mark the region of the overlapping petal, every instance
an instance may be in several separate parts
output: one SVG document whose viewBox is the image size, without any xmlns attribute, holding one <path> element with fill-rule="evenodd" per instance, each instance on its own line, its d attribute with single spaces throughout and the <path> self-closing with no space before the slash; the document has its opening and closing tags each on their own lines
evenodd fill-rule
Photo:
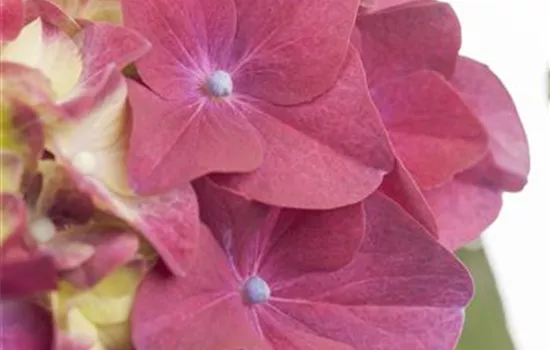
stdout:
<svg viewBox="0 0 550 350">
<path fill-rule="evenodd" d="M 205 220 L 212 229 L 215 240 L 206 232 L 201 236 L 201 255 L 195 268 L 184 279 L 170 278 L 158 267 L 148 275 L 139 289 L 132 316 L 134 340 L 137 347 L 171 347 L 181 344 L 190 349 L 225 349 L 227 345 L 263 349 L 313 348 L 318 349 L 361 349 L 373 345 L 396 349 L 408 348 L 453 349 L 464 319 L 462 310 L 472 295 L 472 285 L 467 271 L 448 251 L 429 236 L 428 232 L 396 203 L 381 193 L 375 194 L 360 205 L 325 212 L 278 210 L 243 200 L 232 194 L 222 192 L 203 180 L 197 187 Z M 336 253 L 333 249 L 349 249 L 333 240 L 346 239 L 359 225 L 351 225 L 353 212 L 364 207 L 367 225 L 364 239 L 357 242 L 359 249 L 352 261 L 337 268 L 326 269 L 329 258 L 311 260 L 316 266 L 315 270 L 300 270 L 301 257 L 322 255 L 326 252 Z M 247 286 L 250 276 L 264 280 L 271 291 L 262 302 L 250 302 Z M 218 321 L 207 338 L 200 332 L 213 320 Z M 252 229 L 234 233 L 245 221 L 252 222 Z M 286 270 L 288 258 L 297 269 L 290 273 Z M 166 297 L 161 301 L 152 297 L 161 293 Z M 316 245 L 314 237 L 325 243 L 321 246 Z"/>
<path fill-rule="evenodd" d="M 215 180 L 224 186 L 249 197 L 275 205 L 305 208 L 332 208 L 357 202 L 373 191 L 380 184 L 382 175 L 391 169 L 391 153 L 382 127 L 368 94 L 357 53 L 349 44 L 358 2 L 351 1 L 311 3 L 307 1 L 282 3 L 274 1 L 258 4 L 252 1 L 219 1 L 215 3 L 182 0 L 175 2 L 147 2 L 122 1 L 126 24 L 145 33 L 154 49 L 136 62 L 142 80 L 152 91 L 135 84 L 129 92 L 134 114 L 129 153 L 129 171 L 135 190 L 141 194 L 154 194 L 206 174 L 222 174 Z M 228 96 L 214 96 L 207 82 L 216 74 L 223 74 Z M 157 135 L 150 135 L 154 125 Z"/>
<path fill-rule="evenodd" d="M 388 80 L 420 70 L 433 70 L 449 78 L 453 74 L 461 42 L 460 25 L 455 14 L 449 4 L 433 1 L 418 1 L 411 4 L 392 8 L 372 14 L 360 15 L 357 20 L 357 27 L 361 35 L 360 41 L 363 60 L 369 83 L 373 87 Z"/>
<path fill-rule="evenodd" d="M 377 87 L 372 96 L 383 119 L 397 154 L 411 173 L 421 188 L 434 188 L 448 181 L 456 174 L 476 164 L 486 155 L 488 142 L 486 132 L 477 118 L 462 100 L 455 90 L 436 73 L 424 71 L 412 74 Z"/>
<path fill-rule="evenodd" d="M 186 266 L 193 259 L 194 242 L 198 233 L 199 225 L 195 195 L 189 184 L 162 194 L 149 197 L 137 197 L 130 189 L 124 160 L 126 155 L 127 135 L 126 85 L 119 73 L 114 72 L 115 90 L 103 94 L 104 98 L 96 103 L 94 109 L 81 119 L 61 122 L 50 130 L 52 150 L 69 173 L 71 178 L 83 192 L 88 193 L 98 205 L 127 222 L 138 231 L 142 233 L 157 250 L 161 256 L 176 273 L 183 274 Z"/>
<path fill-rule="evenodd" d="M 527 139 L 519 118 L 514 102 L 502 83 L 488 67 L 471 59 L 460 57 L 451 82 L 460 94 L 468 106 L 477 116 L 487 131 L 489 138 L 489 151 L 494 163 L 493 176 L 495 184 L 503 190 L 512 191 L 519 191 L 526 185 L 529 168 L 529 153 Z"/>
</svg>

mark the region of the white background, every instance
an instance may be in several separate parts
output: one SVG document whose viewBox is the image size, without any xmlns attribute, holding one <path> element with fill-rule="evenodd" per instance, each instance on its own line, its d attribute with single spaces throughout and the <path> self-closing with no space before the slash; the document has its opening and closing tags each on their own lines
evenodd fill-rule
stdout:
<svg viewBox="0 0 550 350">
<path fill-rule="evenodd" d="M 449 0 L 461 20 L 463 32 L 463 45 L 462 54 L 475 58 L 489 65 L 502 80 L 515 100 L 526 130 L 530 145 L 532 166 L 528 185 L 522 193 L 505 195 L 503 209 L 499 218 L 484 235 L 484 242 L 500 288 L 513 337 L 518 350 L 550 350 L 550 288 L 549 244 L 550 228 L 550 174 L 549 170 L 550 156 L 549 140 L 550 136 L 550 116 L 547 97 L 547 72 L 550 55 L 550 0 Z"/>
</svg>

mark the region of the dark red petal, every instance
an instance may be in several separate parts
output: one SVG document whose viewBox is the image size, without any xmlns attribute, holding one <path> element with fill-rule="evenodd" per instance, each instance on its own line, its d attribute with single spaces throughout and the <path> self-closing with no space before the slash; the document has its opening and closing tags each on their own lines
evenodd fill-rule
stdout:
<svg viewBox="0 0 550 350">
<path fill-rule="evenodd" d="M 279 217 L 280 210 L 276 208 L 271 208 L 261 203 L 248 200 L 221 188 L 206 178 L 202 178 L 193 184 L 197 194 L 201 219 L 210 229 L 218 243 L 231 258 L 237 273 L 241 277 L 251 275 L 256 267 L 257 257 L 262 246 L 268 238 Z"/>
<path fill-rule="evenodd" d="M 0 266 L 0 295 L 2 299 L 20 298 L 37 293 L 41 293 L 53 290 L 57 287 L 58 280 L 56 267 L 52 258 L 49 256 L 38 253 L 33 253 L 26 257 L 9 259 L 3 256 Z"/>
<path fill-rule="evenodd" d="M 311 350 L 355 350 L 354 348 L 343 343 L 326 338 L 322 335 L 311 331 L 312 330 L 295 319 L 273 308 L 275 312 L 269 313 L 264 310 L 260 311 L 260 320 L 263 333 L 272 345 L 274 349 Z"/>
<path fill-rule="evenodd" d="M 332 271 L 347 265 L 353 258 L 363 238 L 365 223 L 364 214 L 361 204 L 356 204 L 328 211 L 312 211 L 272 208 L 227 192 L 205 180 L 201 180 L 195 184 L 198 196 L 203 220 L 209 225 L 219 243 L 231 258 L 242 278 L 259 274 L 263 279 L 277 283 L 301 274 L 323 271 Z"/>
<path fill-rule="evenodd" d="M 180 278 L 169 276 L 159 266 L 148 274 L 138 289 L 131 317 L 132 333 L 134 345 L 139 348 L 200 350 L 205 349 L 220 350 L 229 349 L 266 349 L 255 330 L 253 322 L 241 299 L 238 285 L 229 267 L 225 254 L 205 227 L 200 235 L 199 254 L 193 269 L 187 276 Z"/>
<path fill-rule="evenodd" d="M 141 194 L 151 194 L 170 189 L 198 177 L 211 172 L 240 172 L 253 170 L 261 164 L 263 156 L 262 141 L 258 133 L 237 108 L 226 102 L 212 102 L 184 104 L 165 101 L 137 83 L 129 81 L 129 95 L 132 108 L 132 124 L 128 160 L 129 174 L 135 190 Z"/>
<path fill-rule="evenodd" d="M 0 43 L 5 41 L 9 41 L 15 39 L 24 25 L 25 17 L 25 1 L 21 0 L 2 0 L 0 3 L 0 23 L 3 23 L 0 27 Z"/>
<path fill-rule="evenodd" d="M 236 26 L 235 3 L 229 0 L 122 0 L 123 18 L 125 25 L 142 33 L 153 44 L 153 49 L 136 63 L 141 77 L 155 92 L 164 98 L 179 100 L 189 93 L 190 86 L 186 85 L 185 80 L 198 74 L 222 68 L 227 68 L 231 42 L 235 36 Z"/>
<path fill-rule="evenodd" d="M 379 110 L 397 154 L 422 189 L 434 188 L 451 179 L 456 174 L 474 165 L 483 158 L 487 151 L 488 139 L 482 124 L 465 104 L 456 91 L 436 73 L 425 71 L 412 74 L 377 87 L 373 93 L 373 98 Z"/>
<path fill-rule="evenodd" d="M 234 56 L 238 58 L 236 67 L 231 68 L 236 72 L 235 86 L 237 91 L 246 93 L 274 103 L 288 105 L 308 101 L 329 89 L 338 77 L 340 68 L 345 60 L 358 5 L 358 0 L 345 0 L 335 1 L 325 0 L 277 1 L 236 0 L 238 23 L 234 46 Z"/>
<path fill-rule="evenodd" d="M 258 274 L 267 281 L 273 281 L 273 289 L 278 282 L 283 283 L 289 279 L 310 273 L 335 271 L 347 265 L 354 259 L 364 237 L 365 225 L 365 215 L 361 203 L 325 211 L 309 211 L 287 210 L 281 211 L 278 221 L 261 249 L 262 254 L 257 257 L 259 267 Z"/>
<path fill-rule="evenodd" d="M 3 300 L 0 304 L 0 323 L 2 327 L 0 334 L 0 348 L 3 350 L 49 350 L 52 348 L 53 336 L 53 328 L 51 315 L 43 308 L 29 301 L 7 301 Z"/>
<path fill-rule="evenodd" d="M 410 174 L 399 159 L 397 160 L 393 171 L 386 175 L 380 187 L 381 191 L 396 202 L 420 223 L 425 226 L 428 231 L 437 239 L 438 233 L 438 228 L 433 214 L 420 189 Z"/>
<path fill-rule="evenodd" d="M 502 83 L 487 66 L 470 59 L 461 57 L 458 61 L 455 73 L 452 78 L 451 82 L 460 93 L 466 103 L 474 112 L 485 127 L 489 136 L 489 150 L 495 164 L 495 169 L 498 174 L 494 181 L 503 189 L 510 191 L 520 191 L 526 183 L 530 165 L 527 139 L 516 109 L 513 100 Z"/>
<path fill-rule="evenodd" d="M 485 229 L 496 219 L 502 206 L 502 196 L 501 191 L 493 182 L 494 177 L 486 170 L 489 165 L 487 160 L 459 175 L 450 182 L 438 188 L 424 192 L 425 197 L 436 219 L 439 231 L 439 241 L 450 250 L 455 250 L 464 246 L 480 236 Z"/>
<path fill-rule="evenodd" d="M 365 201 L 368 228 L 361 248 L 353 262 L 341 270 L 328 274 L 308 274 L 273 289 L 270 305 L 298 321 L 312 333 L 322 335 L 327 338 L 346 343 L 357 349 L 364 349 L 373 345 L 390 349 L 424 348 L 429 349 L 452 349 L 461 330 L 463 318 L 463 309 L 472 297 L 473 287 L 468 272 L 454 256 L 430 237 L 427 231 L 396 203 L 381 193 L 376 193 Z M 346 332 L 339 331 L 345 326 Z"/>
<path fill-rule="evenodd" d="M 357 52 L 350 48 L 348 59 L 336 84 L 330 91 L 309 103 L 292 107 L 284 107 L 258 102 L 242 103 L 252 124 L 261 132 L 266 144 L 264 160 L 259 169 L 246 174 L 217 175 L 212 177 L 217 183 L 247 197 L 277 206 L 313 209 L 328 209 L 358 202 L 373 192 L 380 183 L 384 174 L 391 169 L 393 156 L 377 111 L 368 94 L 363 72 Z"/>
<path fill-rule="evenodd" d="M 425 1 L 413 6 L 403 6 L 390 9 L 378 13 L 359 16 L 357 25 L 362 35 L 362 57 L 368 79 L 371 87 L 395 77 L 405 75 L 415 71 L 426 69 L 437 71 L 449 78 L 453 73 L 459 50 L 461 44 L 460 25 L 456 16 L 449 4 L 429 1 Z"/>
</svg>

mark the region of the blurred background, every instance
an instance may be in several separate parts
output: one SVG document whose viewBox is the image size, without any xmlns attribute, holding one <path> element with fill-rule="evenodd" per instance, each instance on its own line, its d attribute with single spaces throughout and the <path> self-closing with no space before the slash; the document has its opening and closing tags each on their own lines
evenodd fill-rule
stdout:
<svg viewBox="0 0 550 350">
<path fill-rule="evenodd" d="M 485 233 L 482 240 L 459 252 L 459 256 L 470 269 L 476 281 L 476 296 L 466 313 L 467 320 L 458 350 L 550 350 L 550 246 L 550 171 L 550 122 L 549 102 L 550 36 L 550 0 L 448 0 L 454 7 L 462 23 L 463 35 L 462 54 L 475 58 L 489 65 L 505 84 L 515 101 L 526 130 L 530 145 L 532 166 L 528 184 L 523 192 L 516 194 L 505 194 L 503 207 L 500 217 Z"/>
</svg>

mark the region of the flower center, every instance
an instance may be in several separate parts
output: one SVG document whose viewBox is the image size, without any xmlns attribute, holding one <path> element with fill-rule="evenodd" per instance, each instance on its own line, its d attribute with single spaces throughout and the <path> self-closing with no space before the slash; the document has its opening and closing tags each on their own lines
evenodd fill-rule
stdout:
<svg viewBox="0 0 550 350">
<path fill-rule="evenodd" d="M 217 70 L 208 77 L 206 81 L 206 88 L 209 94 L 214 97 L 227 97 L 232 93 L 233 89 L 233 84 L 231 76 L 228 72 L 221 70 Z"/>
<path fill-rule="evenodd" d="M 270 298 L 271 291 L 267 283 L 261 278 L 257 276 L 252 276 L 243 284 L 243 290 L 244 296 L 247 302 L 251 304 L 257 304 L 266 302 Z"/>
<path fill-rule="evenodd" d="M 93 154 L 89 152 L 79 152 L 74 156 L 73 161 L 74 166 L 83 173 L 87 175 L 91 174 L 94 170 L 96 165 L 96 160 Z"/>
</svg>

